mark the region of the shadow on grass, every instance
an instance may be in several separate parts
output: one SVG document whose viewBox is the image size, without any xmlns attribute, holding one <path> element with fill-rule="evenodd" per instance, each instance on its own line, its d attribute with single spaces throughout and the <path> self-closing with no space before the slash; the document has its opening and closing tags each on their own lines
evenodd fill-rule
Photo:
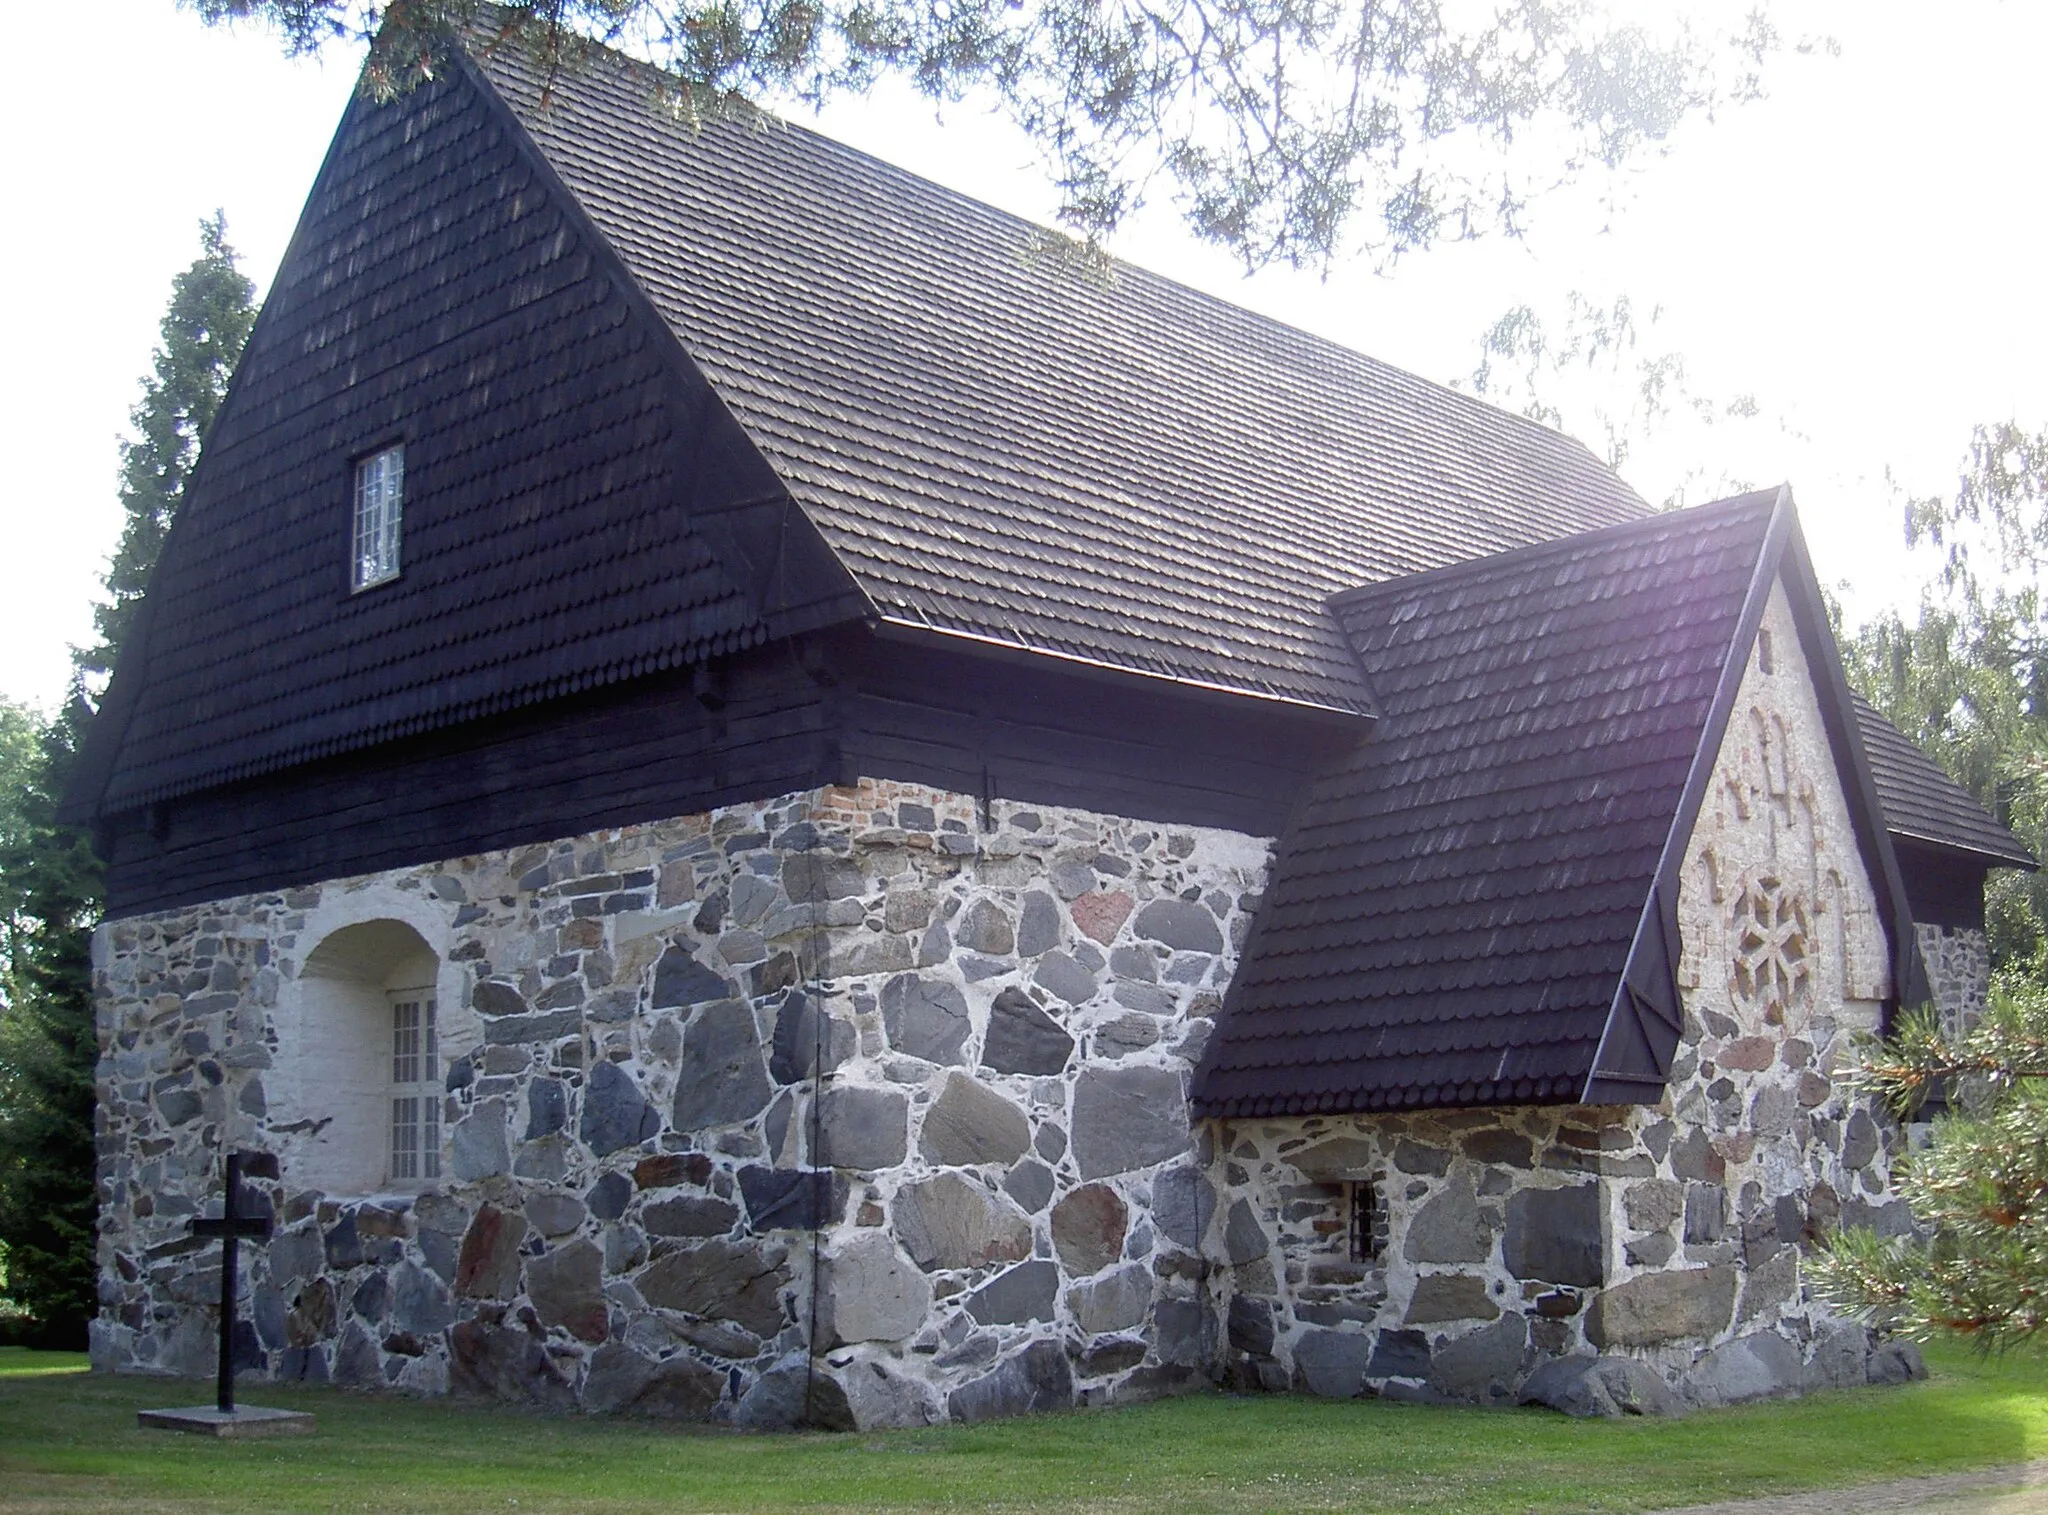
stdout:
<svg viewBox="0 0 2048 1515">
<path fill-rule="evenodd" d="M 1626 1511 L 1972 1468 L 2048 1456 L 2048 1374 L 2038 1356 L 1986 1362 L 1952 1351 L 1935 1354 L 1936 1379 L 1895 1391 L 1857 1391 L 1700 1414 L 1678 1422 L 1573 1422 L 1546 1412 L 1438 1409 L 1379 1402 L 1209 1395 L 1109 1412 L 1085 1412 L 991 1425 L 845 1436 L 749 1436 L 709 1429 L 543 1415 L 516 1408 L 246 1383 L 249 1401 L 316 1412 L 321 1432 L 311 1439 L 233 1444 L 136 1429 L 135 1409 L 206 1401 L 206 1382 L 93 1376 L 56 1354 L 0 1353 L 0 1503 L 12 1510 L 225 1511 L 358 1509 L 567 1511 L 973 1509 L 1209 1510 Z"/>
</svg>

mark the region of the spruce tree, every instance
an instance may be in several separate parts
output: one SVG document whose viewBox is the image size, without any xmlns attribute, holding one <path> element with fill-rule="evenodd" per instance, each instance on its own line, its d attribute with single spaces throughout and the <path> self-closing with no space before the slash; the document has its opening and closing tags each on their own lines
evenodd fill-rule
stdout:
<svg viewBox="0 0 2048 1515">
<path fill-rule="evenodd" d="M 82 1347 L 96 1305 L 94 1083 L 98 1046 L 92 1001 L 89 937 L 100 912 L 99 870 L 86 838 L 55 819 L 92 714 L 90 695 L 112 671 L 255 317 L 254 287 L 239 271 L 218 212 L 201 224 L 201 256 L 175 280 L 152 370 L 130 419 L 135 435 L 122 444 L 121 498 L 127 521 L 104 582 L 109 598 L 95 610 L 97 644 L 77 651 L 73 698 L 35 737 L 32 757 L 0 776 L 11 788 L 0 826 L 0 903 L 7 914 L 0 980 L 0 1252 L 5 1258 L 5 1294 L 32 1320 L 31 1339 L 50 1346 Z M 0 737 L 21 737 L 14 720 Z"/>
<path fill-rule="evenodd" d="M 0 1242 L 6 1261 L 6 1295 L 30 1320 L 26 1338 L 34 1345 L 81 1349 L 95 1304 L 94 1222 L 96 1213 L 94 1119 L 97 1043 L 92 1001 L 89 940 L 99 905 L 97 865 L 84 838 L 55 822 L 54 813 L 69 777 L 85 710 L 77 705 L 42 728 L 35 757 L 12 800 L 19 820 L 0 862 L 16 924 L 6 981 L 6 1014 L 0 1021 Z"/>
<path fill-rule="evenodd" d="M 225 237 L 224 215 L 219 211 L 200 224 L 202 255 L 176 279 L 143 397 L 129 414 L 134 437 L 122 443 L 121 501 L 126 515 L 122 538 L 104 580 L 109 599 L 94 610 L 100 645 L 79 654 L 79 670 L 90 677 L 110 674 L 199 455 L 200 444 L 218 408 L 255 318 L 254 285 L 240 270 Z"/>
</svg>

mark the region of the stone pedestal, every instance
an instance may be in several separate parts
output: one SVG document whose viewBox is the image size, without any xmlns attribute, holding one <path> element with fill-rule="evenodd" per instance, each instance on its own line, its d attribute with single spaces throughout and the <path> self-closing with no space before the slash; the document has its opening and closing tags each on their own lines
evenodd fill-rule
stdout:
<svg viewBox="0 0 2048 1515">
<path fill-rule="evenodd" d="M 315 1417 L 309 1413 L 250 1406 L 239 1406 L 225 1413 L 212 1405 L 138 1411 L 138 1422 L 141 1427 L 180 1431 L 223 1439 L 239 1439 L 310 1434 L 315 1430 Z"/>
</svg>

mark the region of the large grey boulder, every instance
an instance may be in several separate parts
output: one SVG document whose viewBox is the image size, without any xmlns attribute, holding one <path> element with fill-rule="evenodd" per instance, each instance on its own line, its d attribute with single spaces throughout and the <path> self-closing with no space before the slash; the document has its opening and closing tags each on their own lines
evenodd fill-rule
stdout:
<svg viewBox="0 0 2048 1515">
<path fill-rule="evenodd" d="M 680 1070 L 672 1107 L 674 1129 L 686 1132 L 749 1121 L 766 1107 L 773 1092 L 763 1061 L 760 1035 L 751 1008 L 743 1002 L 727 999 L 701 1009 L 684 1031 Z"/>
<path fill-rule="evenodd" d="M 1061 1073 L 1074 1051 L 1075 1040 L 1061 1025 L 1022 990 L 1013 986 L 1000 992 L 992 1004 L 981 1064 L 995 1072 L 1047 1076 Z"/>
<path fill-rule="evenodd" d="M 510 1165 L 505 1101 L 493 1098 L 478 1101 L 472 1112 L 453 1127 L 450 1137 L 450 1164 L 452 1175 L 457 1182 L 473 1182 L 508 1172 Z"/>
<path fill-rule="evenodd" d="M 1656 1372 L 1646 1364 L 1630 1358 L 1582 1355 L 1545 1361 L 1524 1382 L 1517 1402 L 1541 1405 L 1578 1418 L 1673 1417 L 1684 1414 L 1684 1404 Z"/>
<path fill-rule="evenodd" d="M 1071 1133 L 1072 1150 L 1082 1179 L 1089 1180 L 1147 1167 L 1182 1155 L 1190 1147 L 1190 1126 L 1180 1075 L 1164 1067 L 1083 1068 L 1075 1084 Z"/>
<path fill-rule="evenodd" d="M 1726 1264 L 1697 1269 L 1675 1270 L 1646 1274 L 1600 1291 L 1587 1314 L 1586 1336 L 1595 1347 L 1640 1347 L 1673 1340 L 1710 1338 L 1726 1328 L 1731 1318 L 1737 1286 L 1736 1270 Z"/>
<path fill-rule="evenodd" d="M 652 1379 L 655 1364 L 653 1360 L 620 1343 L 610 1343 L 599 1348 L 588 1360 L 580 1395 L 581 1406 L 589 1413 L 612 1414 L 632 1403 Z"/>
<path fill-rule="evenodd" d="M 659 1130 L 659 1117 L 629 1073 L 614 1062 L 601 1061 L 592 1070 L 583 1097 L 579 1136 L 599 1157 L 649 1139 Z"/>
<path fill-rule="evenodd" d="M 1066 951 L 1054 949 L 1041 958 L 1033 975 L 1033 981 L 1069 1005 L 1083 1005 L 1093 998 L 1099 986 L 1095 973 Z"/>
<path fill-rule="evenodd" d="M 1065 1408 L 1072 1404 L 1074 1390 L 1071 1366 L 1063 1348 L 1056 1341 L 1038 1340 L 1003 1361 L 989 1373 L 954 1390 L 948 1397 L 948 1411 L 953 1419 L 969 1423 Z"/>
<path fill-rule="evenodd" d="M 541 1342 L 525 1330 L 511 1326 L 488 1326 L 476 1320 L 458 1321 L 449 1331 L 450 1359 L 450 1386 L 458 1391 L 478 1393 L 516 1402 L 530 1402 L 557 1411 L 574 1408 L 572 1387 Z"/>
<path fill-rule="evenodd" d="M 968 1007 L 959 987 L 942 981 L 907 973 L 894 976 L 884 985 L 881 1000 L 884 1028 L 889 1044 L 898 1051 L 936 1064 L 957 1064 L 962 1061 L 962 1049 L 971 1029 Z"/>
<path fill-rule="evenodd" d="M 819 1301 L 821 1335 L 834 1346 L 867 1341 L 898 1341 L 913 1334 L 923 1323 L 932 1303 L 932 1286 L 885 1233 L 872 1230 L 859 1233 L 824 1257 Z"/>
<path fill-rule="evenodd" d="M 1127 1208 L 1117 1194 L 1105 1184 L 1090 1183 L 1068 1192 L 1053 1208 L 1051 1216 L 1052 1240 L 1060 1259 L 1070 1273 L 1081 1277 L 1101 1270 L 1121 1258 L 1128 1219 Z"/>
<path fill-rule="evenodd" d="M 1175 1244 L 1190 1251 L 1199 1252 L 1217 1204 L 1216 1189 L 1200 1170 L 1192 1168 L 1174 1168 L 1161 1173 L 1154 1179 L 1152 1193 L 1152 1219 L 1157 1230 Z"/>
<path fill-rule="evenodd" d="M 1873 1385 L 1892 1385 L 1925 1379 L 1928 1371 L 1918 1345 L 1910 1341 L 1896 1339 L 1880 1343 L 1870 1352 L 1866 1372 L 1867 1382 Z"/>
<path fill-rule="evenodd" d="M 527 1291 L 542 1324 L 562 1327 L 585 1342 L 602 1343 L 608 1335 L 608 1311 L 602 1291 L 603 1258 L 601 1250 L 591 1241 L 580 1239 L 529 1260 L 526 1266 Z"/>
<path fill-rule="evenodd" d="M 657 1362 L 622 1344 L 612 1343 L 599 1348 L 590 1359 L 582 1387 L 581 1402 L 586 1411 L 599 1414 L 626 1413 L 667 1418 L 700 1418 L 716 1405 L 726 1386 L 725 1374 L 682 1354 Z"/>
<path fill-rule="evenodd" d="M 424 1338 L 436 1335 L 454 1320 L 453 1302 L 444 1283 L 432 1273 L 408 1261 L 401 1263 L 393 1274 L 392 1324 L 399 1330 Z"/>
<path fill-rule="evenodd" d="M 1270 1356 L 1275 1346 L 1276 1329 L 1272 1308 L 1267 1300 L 1240 1294 L 1232 1296 L 1226 1318 L 1227 1341 L 1231 1347 L 1255 1356 Z"/>
<path fill-rule="evenodd" d="M 1091 1335 L 1134 1329 L 1143 1322 L 1154 1301 L 1155 1282 L 1149 1269 L 1141 1264 L 1129 1264 L 1096 1279 L 1076 1285 L 1067 1291 L 1066 1299 L 1069 1310 L 1083 1333 Z"/>
<path fill-rule="evenodd" d="M 1216 1322 L 1207 1299 L 1159 1298 L 1155 1304 L 1153 1314 L 1153 1353 L 1160 1363 L 1190 1368 L 1207 1368 L 1215 1354 Z"/>
<path fill-rule="evenodd" d="M 771 1046 L 769 1073 L 778 1084 L 808 1081 L 818 1073 L 821 1052 L 824 1072 L 830 1073 L 853 1056 L 858 1048 L 858 1032 L 850 1022 L 823 1012 L 802 990 L 792 990 L 778 1011 Z"/>
<path fill-rule="evenodd" d="M 1804 1387 L 1810 1389 L 1859 1387 L 1868 1382 L 1872 1343 L 1870 1329 L 1853 1320 L 1825 1319 L 1816 1325 L 1814 1339 L 1804 1373 Z"/>
<path fill-rule="evenodd" d="M 1015 929 L 1009 917 L 996 902 L 985 897 L 974 901 L 960 916 L 953 929 L 955 942 L 964 950 L 992 957 L 1006 956 L 1017 946 Z"/>
<path fill-rule="evenodd" d="M 652 989 L 651 1008 L 657 1009 L 685 1007 L 729 998 L 734 989 L 723 977 L 700 963 L 683 947 L 669 947 L 656 964 Z"/>
<path fill-rule="evenodd" d="M 1409 1224 L 1402 1248 L 1406 1261 L 1418 1263 L 1483 1263 L 1491 1254 L 1494 1229 L 1483 1219 L 1471 1180 L 1461 1177 L 1448 1183 L 1416 1212 Z"/>
<path fill-rule="evenodd" d="M 780 1262 L 755 1245 L 713 1240 L 662 1256 L 636 1276 L 635 1285 L 649 1304 L 710 1320 L 729 1320 L 760 1337 L 772 1337 L 783 1327 L 786 1317 L 781 1292 L 790 1277 Z"/>
<path fill-rule="evenodd" d="M 1726 1343 L 1703 1356 L 1686 1375 L 1684 1385 L 1686 1394 L 1693 1402 L 1708 1406 L 1732 1404 L 1800 1391 L 1803 1385 L 1804 1365 L 1799 1347 L 1773 1332 L 1757 1332 Z"/>
<path fill-rule="evenodd" d="M 835 1169 L 796 1170 L 752 1165 L 740 1169 L 738 1178 L 751 1229 L 758 1233 L 778 1230 L 813 1231 L 836 1222 L 843 1214 L 850 1190 L 847 1180 Z"/>
<path fill-rule="evenodd" d="M 1574 1287 L 1596 1287 L 1604 1280 L 1603 1215 L 1598 1184 L 1584 1184 L 1560 1188 L 1519 1190 L 1508 1199 L 1502 1256 L 1510 1272 L 1519 1278 Z"/>
<path fill-rule="evenodd" d="M 1223 941 L 1221 931 L 1213 915 L 1198 902 L 1169 898 L 1152 901 L 1138 911 L 1132 928 L 1135 935 L 1177 949 L 1214 954 L 1222 951 Z"/>
<path fill-rule="evenodd" d="M 1374 1354 L 1374 1340 L 1370 1336 L 1316 1328 L 1305 1333 L 1294 1344 L 1293 1353 L 1296 1378 L 1304 1389 L 1321 1397 L 1352 1398 L 1363 1393 L 1365 1376 Z"/>
<path fill-rule="evenodd" d="M 919 1149 L 928 1162 L 944 1166 L 1012 1163 L 1024 1155 L 1030 1144 L 1029 1126 L 1022 1109 L 967 1074 L 949 1074 L 940 1095 L 924 1116 Z"/>
<path fill-rule="evenodd" d="M 1520 1384 L 1528 1337 L 1527 1319 L 1519 1313 L 1510 1313 L 1491 1323 L 1445 1342 L 1434 1353 L 1428 1378 L 1430 1387 L 1447 1398 L 1482 1403 L 1496 1403 L 1509 1397 Z"/>
<path fill-rule="evenodd" d="M 1019 1324 L 1032 1321 L 1053 1320 L 1059 1284 L 1058 1266 L 1049 1260 L 1031 1260 L 1009 1268 L 969 1295 L 966 1302 L 968 1313 L 982 1325 Z"/>
<path fill-rule="evenodd" d="M 946 1416 L 945 1404 L 931 1385 L 890 1362 L 872 1358 L 854 1362 L 836 1371 L 835 1376 L 859 1431 L 894 1428 L 915 1428 L 942 1423 Z"/>
<path fill-rule="evenodd" d="M 1490 1321 L 1502 1314 L 1482 1278 L 1468 1274 L 1429 1274 L 1417 1279 L 1402 1324 L 1417 1325 L 1470 1320 Z"/>
<path fill-rule="evenodd" d="M 991 1262 L 1020 1261 L 1029 1255 L 1032 1241 L 1030 1224 L 1017 1209 L 957 1174 L 943 1173 L 934 1178 L 902 1187 L 893 1201 L 893 1223 L 898 1238 L 911 1258 L 926 1270 L 972 1268 Z"/>
<path fill-rule="evenodd" d="M 1025 897 L 1016 944 L 1018 955 L 1029 958 L 1040 955 L 1058 946 L 1061 935 L 1061 923 L 1058 907 L 1051 897 L 1040 891 L 1032 891 Z"/>
<path fill-rule="evenodd" d="M 857 1422 L 841 1384 L 823 1363 L 813 1361 L 799 1350 L 785 1355 L 755 1381 L 734 1407 L 733 1420 L 737 1425 L 756 1430 L 780 1430 L 803 1429 L 842 1431 L 856 1430 Z"/>
<path fill-rule="evenodd" d="M 1233 1202 L 1226 1219 L 1223 1243 L 1223 1260 L 1233 1266 L 1240 1266 L 1267 1257 L 1271 1242 L 1251 1203 L 1242 1197 Z"/>
<path fill-rule="evenodd" d="M 902 1093 L 893 1090 L 835 1085 L 820 1096 L 820 1164 L 840 1168 L 870 1171 L 900 1165 L 907 1153 L 908 1098 Z"/>
</svg>

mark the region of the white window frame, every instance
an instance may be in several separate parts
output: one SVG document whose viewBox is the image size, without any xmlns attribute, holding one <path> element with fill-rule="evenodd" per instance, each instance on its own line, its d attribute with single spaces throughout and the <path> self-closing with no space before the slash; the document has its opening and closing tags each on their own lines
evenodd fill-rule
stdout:
<svg viewBox="0 0 2048 1515">
<path fill-rule="evenodd" d="M 351 559 L 352 590 L 359 591 L 396 579 L 400 572 L 404 467 L 404 446 L 392 445 L 357 460 L 354 471 Z"/>
<path fill-rule="evenodd" d="M 434 986 L 389 990 L 386 995 L 392 1044 L 390 1099 L 391 1117 L 388 1130 L 388 1179 L 394 1186 L 436 1183 L 442 1176 L 442 1078 Z"/>
</svg>

